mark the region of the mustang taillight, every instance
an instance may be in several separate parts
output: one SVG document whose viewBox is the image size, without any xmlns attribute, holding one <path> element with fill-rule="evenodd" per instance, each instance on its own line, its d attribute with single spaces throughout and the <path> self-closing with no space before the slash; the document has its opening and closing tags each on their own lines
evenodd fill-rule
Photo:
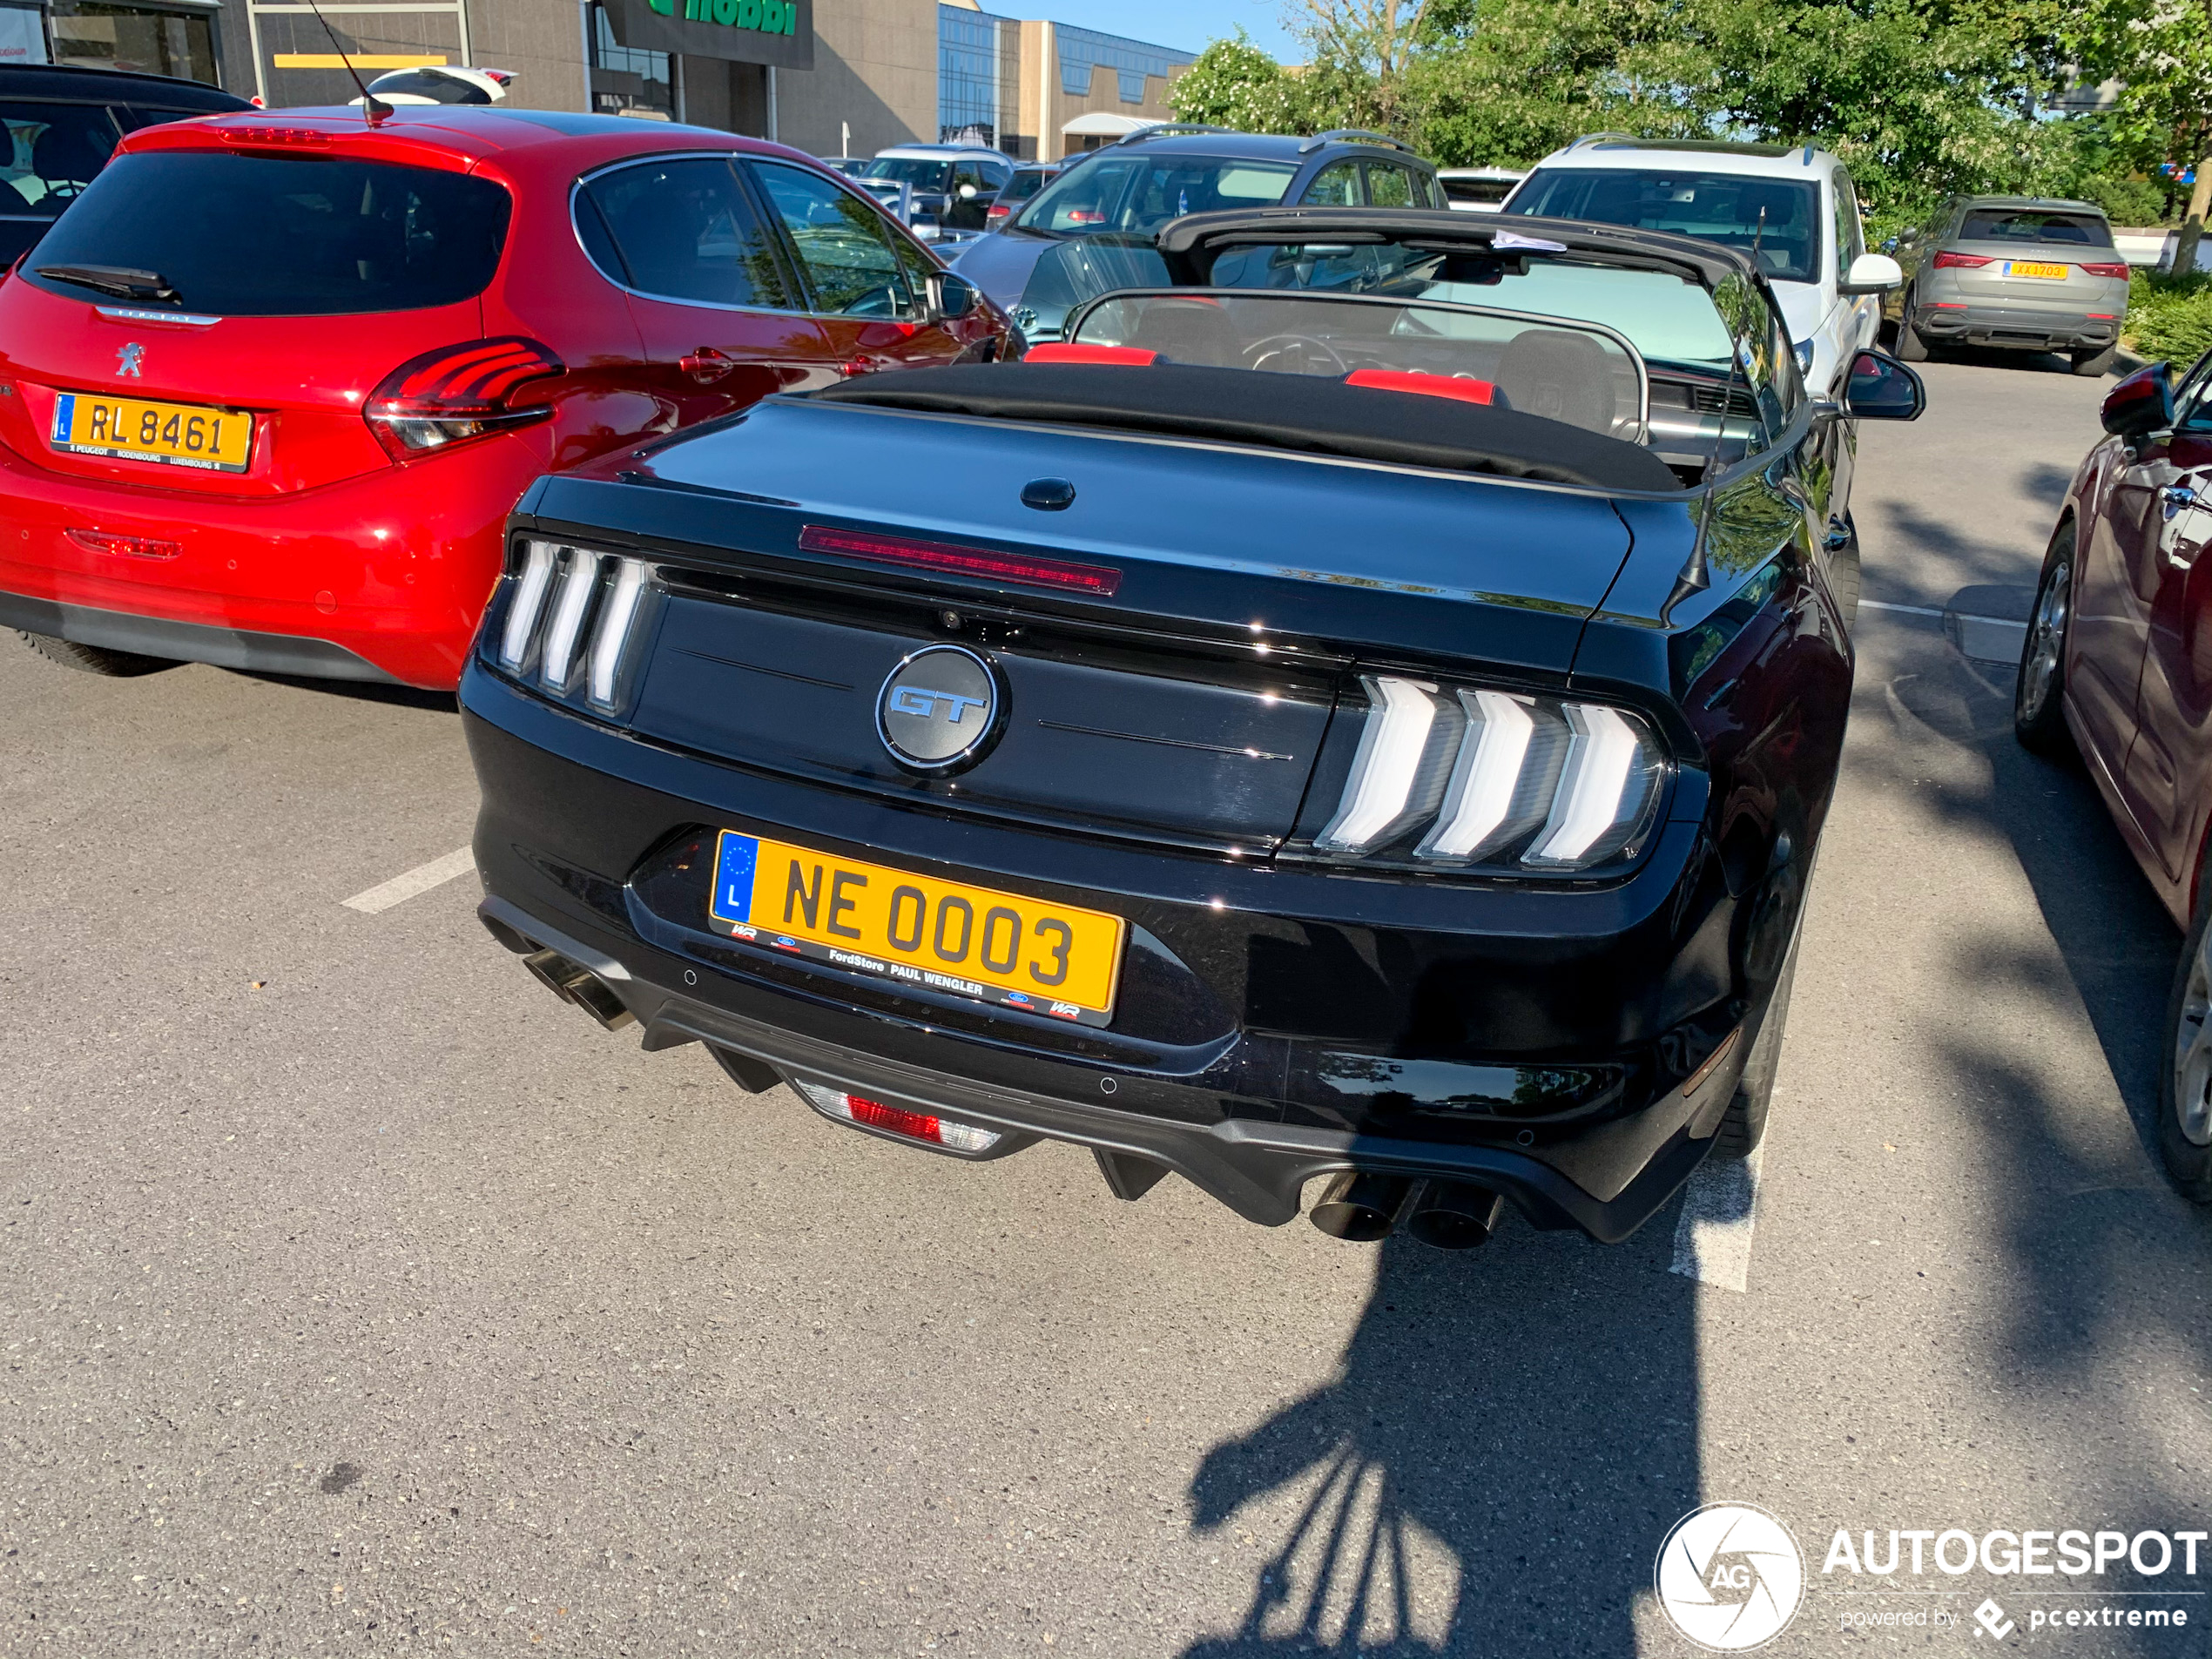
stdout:
<svg viewBox="0 0 2212 1659">
<path fill-rule="evenodd" d="M 1001 1136 L 996 1132 L 903 1109 L 819 1084 L 801 1080 L 798 1086 L 807 1100 L 826 1115 L 913 1140 L 970 1154 L 988 1150 Z"/>
<path fill-rule="evenodd" d="M 564 364 L 542 344 L 519 336 L 468 342 L 425 353 L 396 368 L 371 394 L 363 412 L 387 452 L 399 461 L 497 430 L 543 420 L 551 413 L 544 404 L 517 406 L 512 400 L 523 386 L 565 373 Z"/>
<path fill-rule="evenodd" d="M 1554 873 L 1578 873 L 1627 860 L 1638 852 L 1657 813 L 1666 758 L 1642 717 L 1604 704 L 1383 675 L 1361 676 L 1367 702 L 1358 743 L 1335 812 L 1312 843 L 1316 853 L 1336 857 L 1388 860 L 1427 868 L 1492 867 Z"/>
<path fill-rule="evenodd" d="M 640 631 L 640 619 L 657 593 L 651 566 L 644 561 L 546 541 L 523 542 L 505 578 L 509 590 L 505 611 L 498 624 L 495 659 L 501 668 L 565 698 L 579 693 L 594 708 L 613 713 L 626 703 L 631 678 L 631 644 Z"/>
</svg>

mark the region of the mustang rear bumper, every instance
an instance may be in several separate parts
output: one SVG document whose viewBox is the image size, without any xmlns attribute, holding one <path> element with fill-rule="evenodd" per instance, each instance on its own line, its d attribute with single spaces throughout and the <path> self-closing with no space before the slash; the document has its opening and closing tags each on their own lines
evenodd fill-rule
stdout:
<svg viewBox="0 0 2212 1659">
<path fill-rule="evenodd" d="M 1400 895 L 1407 907 L 1387 920 L 1393 885 L 1236 867 L 867 806 L 839 792 L 708 761 L 556 709 L 472 665 L 462 681 L 464 722 L 484 797 L 475 839 L 486 924 L 509 949 L 568 958 L 642 1024 L 648 1050 L 698 1040 L 780 1075 L 1001 1132 L 1010 1151 L 1041 1136 L 1094 1148 L 1117 1192 L 1171 1169 L 1251 1220 L 1278 1225 L 1297 1215 L 1304 1182 L 1343 1169 L 1471 1182 L 1505 1194 L 1540 1227 L 1578 1229 L 1605 1243 L 1625 1238 L 1659 1208 L 1707 1153 L 1766 1008 L 1764 986 L 1745 1002 L 1726 963 L 1754 918 L 1719 891 L 1700 822 L 1673 820 L 1642 873 L 1618 889 Z M 946 862 L 977 882 L 1080 885 L 1069 900 L 1120 907 L 1163 961 L 1207 963 L 1171 1019 L 1156 1001 L 1106 1029 L 1005 1015 L 750 947 L 686 924 L 665 907 L 671 870 L 697 869 L 701 834 L 715 825 L 853 848 L 850 855 Z M 1376 961 L 1416 963 L 1390 995 L 1460 996 L 1505 984 L 1532 1030 L 1494 1062 L 1413 1056 L 1385 1042 L 1354 1050 L 1327 1025 L 1271 1024 L 1224 988 L 1290 929 L 1329 938 L 1358 919 Z M 1617 1085 L 1564 1112 L 1522 1104 L 1512 1084 L 1612 1070 Z M 1296 967 L 1325 1001 L 1356 997 L 1359 960 L 1313 949 Z M 1434 949 L 1480 964 L 1476 981 L 1437 978 Z"/>
<path fill-rule="evenodd" d="M 931 1067 L 909 1063 L 761 1022 L 639 977 L 625 964 L 494 895 L 479 907 L 489 928 L 512 950 L 550 948 L 590 969 L 640 1022 L 649 1052 L 698 1040 L 765 1062 L 787 1079 L 827 1083 L 894 1106 L 998 1130 L 1016 1151 L 1037 1137 L 1070 1142 L 1110 1156 L 1146 1160 L 1179 1174 L 1249 1220 L 1276 1226 L 1298 1215 L 1302 1185 L 1315 1177 L 1343 1170 L 1468 1181 L 1503 1193 L 1541 1229 L 1579 1228 L 1601 1244 L 1623 1241 L 1668 1199 L 1710 1150 L 1711 1137 L 1694 1138 L 1687 1120 L 1669 1136 L 1642 1170 L 1610 1200 L 1599 1199 L 1539 1160 L 1504 1147 L 1436 1143 L 1235 1118 L 1199 1124 L 987 1084 Z M 1688 1117 L 1689 1105 L 1678 1094 L 1649 1111 Z"/>
</svg>

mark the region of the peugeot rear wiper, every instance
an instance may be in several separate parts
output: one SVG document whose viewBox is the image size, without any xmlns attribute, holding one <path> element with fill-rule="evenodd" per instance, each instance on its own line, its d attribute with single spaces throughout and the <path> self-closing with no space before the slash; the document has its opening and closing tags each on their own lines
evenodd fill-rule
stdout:
<svg viewBox="0 0 2212 1659">
<path fill-rule="evenodd" d="M 34 267 L 35 274 L 125 299 L 180 300 L 181 296 L 160 273 L 138 268 L 99 265 L 60 264 Z"/>
</svg>

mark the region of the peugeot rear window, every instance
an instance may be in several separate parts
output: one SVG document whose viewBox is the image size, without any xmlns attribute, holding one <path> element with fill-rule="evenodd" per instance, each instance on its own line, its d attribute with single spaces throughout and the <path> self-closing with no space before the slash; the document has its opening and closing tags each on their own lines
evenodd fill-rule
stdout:
<svg viewBox="0 0 2212 1659">
<path fill-rule="evenodd" d="M 2108 223 L 2099 216 L 2077 212 L 2055 212 L 2008 209 L 1973 209 L 1966 213 L 1959 240 L 2050 243 L 2105 248 L 2114 246 Z"/>
<path fill-rule="evenodd" d="M 462 302 L 482 292 L 498 266 L 511 210 L 507 192 L 489 180 L 447 172 L 352 159 L 271 158 L 199 152 L 166 152 L 123 157 L 102 172 L 26 260 L 25 273 L 52 292 L 88 299 L 116 298 L 218 315 L 327 315 L 420 309 Z M 102 273 L 123 273 L 138 292 L 105 294 L 83 280 L 103 280 Z M 37 272 L 71 266 L 81 279 L 68 282 Z"/>
</svg>

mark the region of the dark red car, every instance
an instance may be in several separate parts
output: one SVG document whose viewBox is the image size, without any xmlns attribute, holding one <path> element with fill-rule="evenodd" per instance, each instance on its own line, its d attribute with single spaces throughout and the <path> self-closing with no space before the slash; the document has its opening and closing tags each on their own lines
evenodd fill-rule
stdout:
<svg viewBox="0 0 2212 1659">
<path fill-rule="evenodd" d="M 2206 879 L 2212 831 L 2212 559 L 2203 556 L 2212 539 L 2212 354 L 2175 387 L 2167 364 L 2153 365 L 2121 381 L 2105 400 L 2101 415 L 2107 435 L 2077 470 L 2047 554 L 2016 687 L 2014 726 L 2026 745 L 2047 754 L 2077 747 L 2137 861 L 2187 936 L 2168 1007 L 2160 1098 L 2161 1151 L 2177 1186 L 2195 1202 L 2212 1203 L 2212 885 Z"/>
<path fill-rule="evenodd" d="M 825 385 L 857 372 L 995 356 L 1005 320 L 860 192 L 797 152 L 731 135 L 615 118 L 457 106 L 401 109 L 373 126 L 354 110 L 219 116 L 139 131 L 0 286 L 0 618 L 51 658 L 102 672 L 131 672 L 178 660 L 450 690 L 501 564 L 503 521 L 534 478 L 748 406 L 770 392 Z"/>
</svg>

